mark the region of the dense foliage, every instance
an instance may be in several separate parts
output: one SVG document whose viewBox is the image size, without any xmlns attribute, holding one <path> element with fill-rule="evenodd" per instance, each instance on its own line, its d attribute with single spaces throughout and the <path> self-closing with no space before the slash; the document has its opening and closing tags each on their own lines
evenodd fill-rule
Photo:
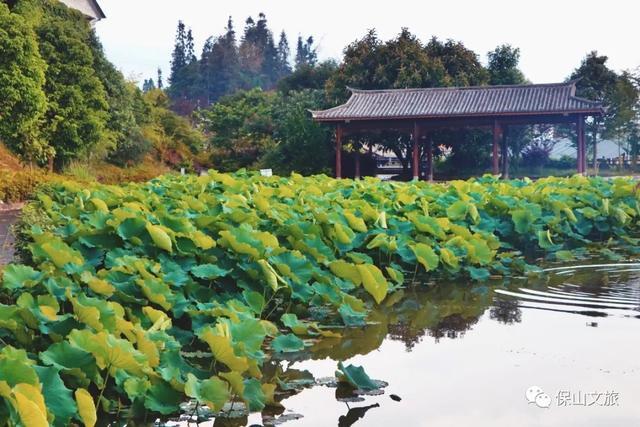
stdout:
<svg viewBox="0 0 640 427">
<path fill-rule="evenodd" d="M 164 145 L 178 146 L 182 159 L 189 150 L 196 153 L 200 150 L 203 138 L 186 119 L 180 118 L 168 109 L 168 103 L 161 105 L 155 101 L 157 97 L 144 97 L 142 92 L 134 83 L 126 81 L 122 75 L 107 59 L 99 40 L 83 15 L 55 0 L 19 0 L 8 7 L 4 2 L 0 3 L 0 44 L 2 52 L 0 64 L 0 140 L 25 161 L 42 164 L 51 162 L 59 171 L 77 159 L 86 162 L 107 160 L 122 167 L 139 163 L 155 147 L 162 156 Z M 190 134 L 186 143 L 180 135 Z M 182 130 L 176 134 L 171 131 L 178 127 Z M 162 138 L 170 141 L 156 144 Z M 156 130 L 165 132 L 161 137 Z M 157 114 L 159 107 L 165 111 Z M 188 150 L 183 150 L 184 144 L 188 145 Z M 172 120 L 176 125 L 167 125 Z"/>
<path fill-rule="evenodd" d="M 242 91 L 222 99 L 210 108 L 199 113 L 199 119 L 204 129 L 211 133 L 210 146 L 210 163 L 220 170 L 231 171 L 247 167 L 261 167 L 273 169 L 277 174 L 284 175 L 297 172 L 307 175 L 317 173 L 328 172 L 332 150 L 330 129 L 310 120 L 308 109 L 322 108 L 325 104 L 323 91 L 293 91 L 285 94 L 254 89 L 250 91 Z"/>
<path fill-rule="evenodd" d="M 23 153 L 25 158 L 29 160 L 41 158 L 46 154 L 44 144 L 38 134 L 38 128 L 46 107 L 46 100 L 43 88 L 45 80 L 45 65 L 39 53 L 36 36 L 33 30 L 21 16 L 10 13 L 9 8 L 4 3 L 0 3 L 0 72 L 0 138 L 14 151 Z"/>
<path fill-rule="evenodd" d="M 613 253 L 609 248 L 625 245 L 637 252 L 640 210 L 635 182 L 621 179 L 610 181 L 580 177 L 526 181 L 498 181 L 490 177 L 445 185 L 386 183 L 375 180 L 354 181 L 315 177 L 266 178 L 241 173 L 230 175 L 211 172 L 206 176 L 164 177 L 145 184 L 83 186 L 68 182 L 55 185 L 33 206 L 43 214 L 22 235 L 29 237 L 29 265 L 8 265 L 4 270 L 0 298 L 0 377 L 0 419 L 29 426 L 49 420 L 55 425 L 68 425 L 72 419 L 93 426 L 97 407 L 112 412 L 130 406 L 132 416 L 179 413 L 181 403 L 190 398 L 219 411 L 228 400 L 242 400 L 254 412 L 274 402 L 278 390 L 288 387 L 276 374 L 261 370 L 271 352 L 296 352 L 323 336 L 336 336 L 335 328 L 364 325 L 370 307 L 399 300 L 394 292 L 422 275 L 462 275 L 483 281 L 491 275 L 516 275 L 538 271 L 523 260 L 522 251 L 545 254 L 557 260 L 583 256 L 592 243 L 601 254 Z M 353 377 L 354 369 L 342 367 L 342 377 Z"/>
</svg>

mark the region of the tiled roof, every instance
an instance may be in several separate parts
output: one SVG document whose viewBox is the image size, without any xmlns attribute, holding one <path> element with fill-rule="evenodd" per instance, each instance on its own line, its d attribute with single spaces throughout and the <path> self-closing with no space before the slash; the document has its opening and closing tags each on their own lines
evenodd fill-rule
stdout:
<svg viewBox="0 0 640 427">
<path fill-rule="evenodd" d="M 575 82 L 567 83 L 502 86 L 490 86 L 377 90 L 363 90 L 351 89 L 352 95 L 345 104 L 324 111 L 312 111 L 313 118 L 318 121 L 368 120 L 387 119 L 432 118 L 475 116 L 553 114 L 583 113 L 588 114 L 603 114 L 603 108 L 601 103 L 575 97 Z"/>
</svg>

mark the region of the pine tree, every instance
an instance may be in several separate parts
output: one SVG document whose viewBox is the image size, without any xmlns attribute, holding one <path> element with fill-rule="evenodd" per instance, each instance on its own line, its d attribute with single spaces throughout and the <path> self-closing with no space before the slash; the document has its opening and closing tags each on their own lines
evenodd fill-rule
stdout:
<svg viewBox="0 0 640 427">
<path fill-rule="evenodd" d="M 291 67 L 289 61 L 290 53 L 290 49 L 287 37 L 285 31 L 283 30 L 280 35 L 277 51 L 277 81 L 291 74 Z"/>
<path fill-rule="evenodd" d="M 180 78 L 179 74 L 187 64 L 187 43 L 185 27 L 183 22 L 179 20 L 176 36 L 174 49 L 172 55 L 171 68 L 171 72 L 169 81 L 172 86 L 179 82 Z"/>
<path fill-rule="evenodd" d="M 186 50 L 186 63 L 189 64 L 198 60 L 195 55 L 194 41 L 192 31 L 190 28 L 187 33 L 185 44 Z"/>
<path fill-rule="evenodd" d="M 200 71 L 202 78 L 202 82 L 207 104 L 214 102 L 222 96 L 229 94 L 236 90 L 240 85 L 240 72 L 238 48 L 232 18 L 229 16 L 225 34 L 219 37 L 208 39 L 203 49 L 202 57 L 200 63 Z"/>
<path fill-rule="evenodd" d="M 161 68 L 158 68 L 157 71 L 157 88 L 159 89 L 163 89 L 164 84 L 163 83 L 163 79 L 162 72 Z"/>
<path fill-rule="evenodd" d="M 153 79 L 154 78 L 149 78 L 151 79 L 145 79 L 145 80 L 142 87 L 143 92 L 146 93 L 157 88 Z"/>
<path fill-rule="evenodd" d="M 278 79 L 278 51 L 275 45 L 272 32 L 268 29 L 266 16 L 260 12 L 257 23 L 250 17 L 246 20 L 246 24 L 244 33 L 239 50 L 241 63 L 244 73 L 244 84 L 245 88 L 259 87 L 270 89 L 274 87 Z"/>
<path fill-rule="evenodd" d="M 295 59 L 295 63 L 296 71 L 302 67 L 307 66 L 314 67 L 317 61 L 317 55 L 316 48 L 313 47 L 314 40 L 312 36 L 309 36 L 304 42 L 302 36 L 299 36 L 297 42 L 296 54 Z"/>
</svg>

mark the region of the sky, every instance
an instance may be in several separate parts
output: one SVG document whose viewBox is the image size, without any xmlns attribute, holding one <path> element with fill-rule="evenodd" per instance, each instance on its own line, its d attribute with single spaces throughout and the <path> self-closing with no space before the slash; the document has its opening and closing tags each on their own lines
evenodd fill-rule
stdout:
<svg viewBox="0 0 640 427">
<path fill-rule="evenodd" d="M 424 42 L 433 36 L 460 41 L 481 56 L 480 60 L 486 64 L 486 53 L 501 44 L 507 43 L 521 49 L 521 69 L 532 83 L 548 83 L 562 81 L 568 77 L 588 52 L 595 50 L 609 57 L 609 66 L 617 71 L 635 69 L 640 66 L 640 50 L 638 46 L 637 20 L 640 15 L 640 3 L 636 0 L 428 0 L 317 0 L 313 1 L 277 0 L 98 0 L 108 18 L 97 23 L 96 28 L 110 60 L 129 78 L 137 80 L 156 76 L 156 68 L 161 67 L 167 77 L 177 23 L 181 18 L 193 31 L 198 53 L 207 37 L 223 33 L 229 16 L 233 16 L 236 29 L 240 34 L 247 16 L 257 17 L 260 12 L 266 13 L 270 28 L 276 36 L 284 29 L 293 48 L 298 35 L 313 35 L 317 42 L 319 59 L 340 59 L 345 46 L 363 36 L 368 29 L 375 28 L 383 40 L 395 37 L 402 27 L 407 27 Z"/>
</svg>

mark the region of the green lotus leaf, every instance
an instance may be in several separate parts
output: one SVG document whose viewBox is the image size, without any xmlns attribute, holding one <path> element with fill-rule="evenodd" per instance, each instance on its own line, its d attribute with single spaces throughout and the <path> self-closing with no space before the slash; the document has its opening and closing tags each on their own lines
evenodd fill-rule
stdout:
<svg viewBox="0 0 640 427">
<path fill-rule="evenodd" d="M 533 213 L 528 209 L 520 209 L 512 212 L 512 220 L 514 224 L 515 229 L 518 233 L 523 234 L 529 233 L 535 219 Z"/>
<path fill-rule="evenodd" d="M 53 367 L 42 367 L 36 366 L 35 368 L 42 386 L 42 390 L 48 411 L 54 415 L 53 425 L 62 427 L 69 425 L 70 419 L 76 416 L 77 412 L 76 402 L 71 391 L 66 387 L 59 374 L 59 370 Z"/>
<path fill-rule="evenodd" d="M 379 268 L 374 265 L 366 264 L 360 264 L 355 266 L 360 274 L 363 286 L 367 291 L 367 292 L 373 296 L 377 304 L 380 304 L 386 296 L 389 288 L 389 284 Z"/>
<path fill-rule="evenodd" d="M 242 394 L 243 398 L 247 403 L 250 411 L 261 411 L 266 405 L 266 397 L 261 384 L 259 381 L 253 378 L 244 380 L 244 393 Z"/>
<path fill-rule="evenodd" d="M 153 224 L 147 223 L 146 225 L 146 229 L 154 243 L 158 247 L 168 252 L 172 253 L 172 242 L 171 238 L 167 232 L 162 228 Z"/>
<path fill-rule="evenodd" d="M 466 268 L 469 273 L 470 276 L 473 280 L 482 281 L 489 279 L 490 275 L 490 273 L 488 269 L 484 268 L 478 268 L 470 266 Z"/>
<path fill-rule="evenodd" d="M 357 286 L 359 286 L 362 282 L 362 278 L 360 273 L 356 265 L 347 262 L 342 260 L 336 260 L 329 264 L 329 268 L 332 273 L 338 277 L 348 280 Z"/>
<path fill-rule="evenodd" d="M 52 345 L 46 351 L 39 353 L 39 358 L 45 365 L 49 365 L 68 374 L 75 376 L 81 379 L 87 378 L 93 380 L 97 378 L 98 371 L 95 359 L 91 353 L 75 346 L 66 341 L 63 341 Z"/>
<path fill-rule="evenodd" d="M 420 264 L 422 264 L 426 271 L 431 271 L 436 269 L 439 264 L 439 260 L 438 256 L 433 249 L 429 246 L 425 244 L 421 243 L 417 243 L 417 244 L 410 246 L 417 259 Z"/>
<path fill-rule="evenodd" d="M 204 264 L 193 267 L 190 272 L 196 277 L 202 279 L 213 279 L 226 276 L 232 270 L 226 270 L 221 268 L 216 265 L 212 264 Z"/>
<path fill-rule="evenodd" d="M 357 389 L 368 391 L 378 389 L 379 387 L 366 373 L 363 367 L 352 365 L 344 366 L 342 362 L 338 362 L 338 369 L 335 374 L 340 382 L 345 382 Z"/>
<path fill-rule="evenodd" d="M 229 384 L 225 381 L 216 376 L 214 376 L 206 380 L 199 380 L 193 375 L 189 373 L 187 382 L 185 384 L 185 393 L 186 395 L 195 399 L 199 402 L 207 405 L 215 411 L 220 411 L 226 402 L 231 398 L 231 394 Z"/>
<path fill-rule="evenodd" d="M 446 209 L 446 213 L 448 218 L 453 221 L 462 220 L 466 217 L 469 210 L 469 204 L 466 202 L 461 200 L 453 203 Z"/>
<path fill-rule="evenodd" d="M 21 288 L 30 288 L 39 283 L 43 276 L 43 273 L 39 272 L 28 266 L 13 264 L 4 267 L 2 281 L 2 287 L 13 290 Z"/>
<path fill-rule="evenodd" d="M 149 388 L 148 392 L 145 397 L 144 404 L 145 407 L 150 410 L 162 414 L 167 415 L 176 413 L 180 411 L 180 404 L 183 398 L 183 394 L 178 391 L 165 381 L 159 380 L 153 386 Z"/>
<path fill-rule="evenodd" d="M 274 351 L 282 353 L 293 352 L 304 350 L 305 346 L 303 341 L 295 335 L 291 334 L 284 334 L 276 337 L 271 343 L 271 347 Z"/>
</svg>

